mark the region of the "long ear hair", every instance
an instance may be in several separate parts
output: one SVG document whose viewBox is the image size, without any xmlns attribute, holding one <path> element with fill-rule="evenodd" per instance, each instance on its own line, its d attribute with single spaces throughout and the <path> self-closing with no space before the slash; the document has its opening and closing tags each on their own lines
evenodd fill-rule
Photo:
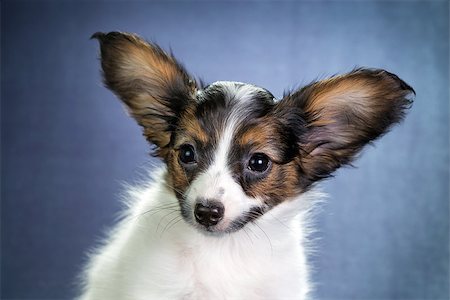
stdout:
<svg viewBox="0 0 450 300">
<path fill-rule="evenodd" d="M 280 117 L 286 120 L 290 120 L 290 125 L 297 133 L 300 165 L 308 184 L 328 176 L 341 165 L 350 163 L 363 146 L 379 137 L 388 131 L 392 125 L 401 121 L 405 114 L 406 109 L 412 105 L 412 94 L 416 94 L 411 87 L 395 75 L 384 70 L 374 69 L 356 69 L 347 74 L 312 83 L 291 94 L 284 97 L 277 105 L 276 110 Z"/>
<path fill-rule="evenodd" d="M 197 87 L 196 83 L 185 70 L 181 64 L 177 62 L 173 55 L 165 53 L 158 45 L 146 42 L 136 35 L 117 32 L 105 33 L 96 33 L 91 37 L 99 40 L 101 51 L 101 62 L 105 84 L 110 89 L 125 103 L 130 113 L 143 129 L 147 140 L 156 146 L 156 154 L 163 158 L 170 142 L 171 133 L 176 127 L 180 115 L 189 103 L 194 100 Z"/>
</svg>

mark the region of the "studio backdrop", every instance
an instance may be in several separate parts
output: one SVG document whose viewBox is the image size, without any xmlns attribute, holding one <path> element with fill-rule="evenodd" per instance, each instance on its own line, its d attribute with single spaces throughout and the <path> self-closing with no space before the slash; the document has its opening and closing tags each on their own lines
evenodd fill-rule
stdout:
<svg viewBox="0 0 450 300">
<path fill-rule="evenodd" d="M 207 83 L 219 80 L 229 80 L 247 82 L 267 88 L 279 99 L 285 91 L 337 73 L 347 72 L 358 66 L 382 68 L 397 74 L 414 88 L 417 94 L 415 102 L 403 123 L 364 151 L 353 167 L 340 170 L 335 177 L 322 183 L 322 189 L 330 195 L 316 216 L 317 232 L 312 236 L 314 248 L 312 259 L 314 299 L 449 299 L 449 26 L 448 1 L 82 1 L 6 1 L 1 2 L 1 299 L 71 299 L 77 294 L 77 276 L 86 260 L 86 253 L 115 221 L 121 209 L 120 198 L 125 184 L 140 180 L 160 162 L 149 155 L 151 148 L 145 141 L 138 126 L 126 114 L 120 102 L 101 84 L 98 43 L 88 39 L 95 32 L 117 30 L 136 33 L 172 51 L 193 74 Z"/>
</svg>

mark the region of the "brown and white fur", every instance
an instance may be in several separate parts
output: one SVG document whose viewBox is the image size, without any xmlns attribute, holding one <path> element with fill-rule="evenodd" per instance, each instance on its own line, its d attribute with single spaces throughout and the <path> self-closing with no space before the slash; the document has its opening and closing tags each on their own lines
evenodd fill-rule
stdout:
<svg viewBox="0 0 450 300">
<path fill-rule="evenodd" d="M 308 274 L 307 251 L 308 215 L 318 195 L 313 188 L 315 183 L 330 176 L 340 166 L 350 163 L 363 146 L 387 132 L 393 124 L 401 121 L 412 100 L 413 89 L 395 75 L 380 69 L 356 69 L 349 73 L 313 83 L 286 95 L 279 102 L 265 89 L 239 82 L 216 82 L 207 86 L 199 85 L 173 57 L 158 46 L 131 34 L 112 32 L 107 34 L 97 33 L 92 36 L 100 41 L 102 66 L 106 85 L 123 101 L 132 117 L 142 126 L 145 138 L 156 147 L 154 153 L 164 161 L 164 167 L 154 173 L 152 183 L 130 190 L 126 215 L 100 247 L 91 254 L 84 276 L 83 300 L 102 299 L 307 299 L 312 287 Z"/>
</svg>

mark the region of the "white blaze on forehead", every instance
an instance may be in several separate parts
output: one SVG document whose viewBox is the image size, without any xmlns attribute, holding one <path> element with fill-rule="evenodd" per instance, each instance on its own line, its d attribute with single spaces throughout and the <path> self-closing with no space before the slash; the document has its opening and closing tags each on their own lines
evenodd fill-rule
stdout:
<svg viewBox="0 0 450 300">
<path fill-rule="evenodd" d="M 247 102 L 249 100 L 259 92 L 267 93 L 267 91 L 262 88 L 253 85 L 240 82 L 228 81 L 218 81 L 210 85 L 216 87 L 218 87 L 222 90 L 226 99 L 230 100 L 234 99 L 241 103 Z"/>
<path fill-rule="evenodd" d="M 236 101 L 230 112 L 228 117 L 225 122 L 223 131 L 220 135 L 218 146 L 215 152 L 215 157 L 213 163 L 210 168 L 216 172 L 221 172 L 228 173 L 227 163 L 227 159 L 229 152 L 234 140 L 234 136 L 239 122 L 245 118 L 248 101 L 252 99 L 257 92 L 265 92 L 264 90 L 258 87 L 251 85 L 238 82 L 220 81 L 213 84 L 215 86 L 219 86 L 222 90 L 226 101 L 232 100 Z"/>
<path fill-rule="evenodd" d="M 212 164 L 209 168 L 212 172 L 217 173 L 228 173 L 227 161 L 228 155 L 234 139 L 234 135 L 237 125 L 235 120 L 231 119 L 232 120 L 228 120 L 224 128 L 224 131 L 221 136 L 214 156 L 214 160 Z"/>
</svg>

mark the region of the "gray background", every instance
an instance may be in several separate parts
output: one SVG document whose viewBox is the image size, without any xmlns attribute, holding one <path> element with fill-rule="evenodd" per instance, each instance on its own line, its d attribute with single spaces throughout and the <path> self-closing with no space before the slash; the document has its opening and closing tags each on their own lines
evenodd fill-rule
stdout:
<svg viewBox="0 0 450 300">
<path fill-rule="evenodd" d="M 317 286 L 315 297 L 319 299 L 449 299 L 449 144 L 448 1 L 321 2 L 141 2 L 1 1 L 1 295 L 2 299 L 56 299 L 73 297 L 76 291 L 76 276 L 85 260 L 84 253 L 112 223 L 120 208 L 119 197 L 122 182 L 134 182 L 157 162 L 148 156 L 149 148 L 141 136 L 140 129 L 125 114 L 119 102 L 101 85 L 97 43 L 88 39 L 96 31 L 122 30 L 138 33 L 172 50 L 191 72 L 210 82 L 217 80 L 234 80 L 253 83 L 265 87 L 279 98 L 284 90 L 328 75 L 351 70 L 355 65 L 385 68 L 397 74 L 417 90 L 416 101 L 405 122 L 365 151 L 353 168 L 342 169 L 322 186 L 331 196 L 317 217 L 313 279 Z"/>
</svg>

